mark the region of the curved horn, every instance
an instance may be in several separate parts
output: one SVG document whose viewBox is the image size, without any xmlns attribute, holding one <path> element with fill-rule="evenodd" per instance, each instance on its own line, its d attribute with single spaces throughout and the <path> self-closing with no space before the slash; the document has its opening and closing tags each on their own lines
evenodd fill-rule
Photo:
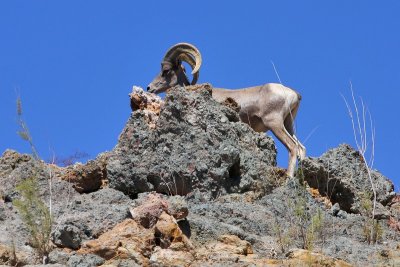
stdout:
<svg viewBox="0 0 400 267">
<path fill-rule="evenodd" d="M 196 47 L 191 44 L 187 43 L 178 43 L 170 48 L 166 53 L 164 57 L 163 61 L 166 61 L 174 63 L 179 63 L 179 60 L 183 60 L 190 64 L 193 70 L 191 71 L 192 75 L 194 75 L 199 72 L 199 71 L 202 61 L 201 55 L 199 51 Z M 193 81 L 196 78 L 194 77 Z"/>
<path fill-rule="evenodd" d="M 183 53 L 178 56 L 178 59 L 186 62 L 190 65 L 193 70 L 192 72 L 193 78 L 191 85 L 195 85 L 196 84 L 199 77 L 199 71 L 194 72 L 195 67 L 196 65 L 196 61 L 192 57 L 187 54 L 183 54 Z"/>
</svg>

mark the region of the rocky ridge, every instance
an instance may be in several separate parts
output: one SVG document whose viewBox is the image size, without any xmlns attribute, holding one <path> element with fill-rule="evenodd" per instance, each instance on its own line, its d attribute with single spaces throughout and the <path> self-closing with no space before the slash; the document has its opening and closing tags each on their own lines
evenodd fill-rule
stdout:
<svg viewBox="0 0 400 267">
<path fill-rule="evenodd" d="M 400 197 L 394 193 L 391 181 L 375 170 L 371 173 L 376 186 L 378 203 L 376 215 L 379 225 L 375 244 L 367 244 L 370 215 L 371 189 L 364 165 L 357 152 L 348 145 L 344 144 L 330 150 L 318 158 L 306 158 L 299 166 L 296 179 L 287 179 L 282 169 L 276 167 L 276 150 L 272 139 L 264 134 L 256 133 L 247 125 L 239 121 L 236 104 L 228 101 L 222 106 L 211 98 L 212 85 L 204 84 L 183 88 L 177 87 L 170 90 L 164 100 L 135 87 L 130 95 L 132 112 L 115 148 L 86 163 L 61 168 L 9 150 L 5 151 L 0 159 L 0 265 L 26 266 L 38 264 L 34 249 L 29 244 L 29 233 L 12 201 L 20 197 L 15 188 L 24 179 L 36 176 L 40 187 L 39 195 L 47 203 L 52 199 L 53 226 L 51 236 L 53 248 L 48 257 L 48 266 L 311 266 L 395 266 L 400 264 Z"/>
</svg>

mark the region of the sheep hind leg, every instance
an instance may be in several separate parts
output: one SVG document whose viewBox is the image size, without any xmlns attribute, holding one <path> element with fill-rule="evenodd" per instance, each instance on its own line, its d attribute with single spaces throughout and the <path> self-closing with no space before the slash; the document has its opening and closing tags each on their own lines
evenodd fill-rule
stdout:
<svg viewBox="0 0 400 267">
<path fill-rule="evenodd" d="M 297 113 L 299 106 L 300 105 L 296 105 L 287 116 L 285 120 L 284 121 L 284 125 L 287 131 L 293 138 L 296 142 L 297 146 L 297 156 L 298 156 L 300 160 L 303 160 L 305 158 L 306 154 L 306 149 L 304 145 L 298 140 L 294 133 L 294 120 L 297 114 Z"/>
<path fill-rule="evenodd" d="M 306 149 L 304 145 L 299 141 L 295 135 L 293 135 L 293 138 L 296 140 L 297 144 L 298 156 L 300 160 L 304 160 L 306 156 Z"/>
<path fill-rule="evenodd" d="M 287 175 L 290 177 L 294 177 L 295 167 L 296 167 L 297 153 L 297 142 L 287 131 L 282 122 L 282 124 L 276 127 L 271 127 L 271 130 L 274 134 L 287 149 L 289 152 L 289 160 L 287 170 Z"/>
</svg>

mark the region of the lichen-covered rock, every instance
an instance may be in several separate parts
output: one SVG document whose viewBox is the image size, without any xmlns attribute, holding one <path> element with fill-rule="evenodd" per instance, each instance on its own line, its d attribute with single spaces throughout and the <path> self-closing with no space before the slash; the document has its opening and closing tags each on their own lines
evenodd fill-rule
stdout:
<svg viewBox="0 0 400 267">
<path fill-rule="evenodd" d="M 344 144 L 328 151 L 318 158 L 307 158 L 301 162 L 301 169 L 307 182 L 310 186 L 318 189 L 322 195 L 328 196 L 333 203 L 339 203 L 341 208 L 348 212 L 359 213 L 361 210 L 363 198 L 372 198 L 372 188 L 363 159 L 358 152 L 346 144 Z M 376 189 L 377 197 L 377 201 L 386 206 L 395 195 L 393 183 L 387 178 L 375 170 L 371 170 L 371 177 Z"/>
<path fill-rule="evenodd" d="M 213 100 L 209 89 L 205 86 L 194 92 L 189 91 L 182 87 L 173 88 L 167 94 L 154 128 L 149 126 L 146 113 L 140 109 L 133 112 L 120 136 L 118 144 L 111 154 L 107 166 L 107 176 L 111 186 L 132 196 L 142 192 L 154 191 L 174 195 L 185 195 L 197 188 L 207 193 L 209 197 L 215 197 L 221 194 L 236 192 L 245 192 L 251 190 L 266 191 L 271 190 L 273 181 L 269 181 L 266 175 L 269 169 L 276 164 L 276 151 L 273 141 L 263 133 L 256 133 L 247 125 L 240 122 L 237 112 Z"/>
</svg>

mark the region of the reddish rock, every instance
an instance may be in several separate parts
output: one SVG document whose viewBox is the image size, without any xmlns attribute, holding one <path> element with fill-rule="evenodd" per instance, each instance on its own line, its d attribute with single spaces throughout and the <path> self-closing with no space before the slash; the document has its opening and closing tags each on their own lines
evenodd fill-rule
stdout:
<svg viewBox="0 0 400 267">
<path fill-rule="evenodd" d="M 167 201 L 162 198 L 160 194 L 154 193 L 150 193 L 141 201 L 141 205 L 130 209 L 130 212 L 133 219 L 134 220 L 141 225 L 146 228 L 151 228 L 156 224 L 158 219 L 163 212 L 167 210 L 168 206 Z"/>
<path fill-rule="evenodd" d="M 155 231 L 156 241 L 160 246 L 162 248 L 167 248 L 174 242 L 182 242 L 183 240 L 182 236 L 183 234 L 176 221 L 174 217 L 170 215 L 165 212 L 163 212 L 160 216 L 155 226 Z"/>
<path fill-rule="evenodd" d="M 88 193 L 96 191 L 100 189 L 103 185 L 107 184 L 107 173 L 106 169 L 107 159 L 107 154 L 102 154 L 95 160 L 88 161 L 86 164 L 77 163 L 71 166 L 65 168 L 63 174 L 61 175 L 61 179 L 72 183 L 76 191 L 80 193 Z"/>
</svg>

